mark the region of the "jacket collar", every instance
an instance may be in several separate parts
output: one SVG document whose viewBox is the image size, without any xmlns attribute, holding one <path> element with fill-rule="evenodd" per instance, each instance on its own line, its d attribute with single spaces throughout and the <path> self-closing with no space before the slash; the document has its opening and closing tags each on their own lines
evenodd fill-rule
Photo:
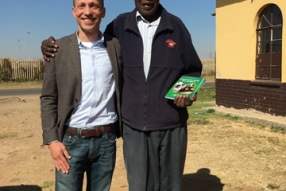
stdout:
<svg viewBox="0 0 286 191">
<path fill-rule="evenodd" d="M 161 13 L 161 20 L 159 24 L 158 28 L 156 32 L 156 34 L 166 30 L 174 31 L 169 14 L 164 7 L 160 4 L 158 8 L 158 9 Z M 126 18 L 124 28 L 125 31 L 129 30 L 134 32 L 138 35 L 140 35 L 139 28 L 138 30 L 136 15 L 137 9 L 135 8 Z"/>
<path fill-rule="evenodd" d="M 77 77 L 80 81 L 82 79 L 81 72 L 81 62 L 80 58 L 78 42 L 77 35 L 76 33 L 75 33 L 70 36 L 70 37 L 69 49 L 70 55 L 71 60 L 74 66 L 74 68 L 76 72 Z"/>
</svg>

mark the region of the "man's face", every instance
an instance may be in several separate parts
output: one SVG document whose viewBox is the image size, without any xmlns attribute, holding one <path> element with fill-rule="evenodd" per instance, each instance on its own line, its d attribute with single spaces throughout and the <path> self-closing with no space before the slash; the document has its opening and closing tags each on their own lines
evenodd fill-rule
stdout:
<svg viewBox="0 0 286 191">
<path fill-rule="evenodd" d="M 152 22 L 158 18 L 158 14 L 157 12 L 160 0 L 133 0 L 135 1 L 135 5 L 140 14 L 147 20 L 150 22 Z"/>
<path fill-rule="evenodd" d="M 105 14 L 105 8 L 104 8 L 101 0 L 75 0 L 75 6 L 72 8 L 73 14 L 77 22 L 80 27 L 80 30 L 84 31 L 86 33 L 92 33 L 97 30 L 99 30 L 101 19 L 104 18 Z"/>
</svg>

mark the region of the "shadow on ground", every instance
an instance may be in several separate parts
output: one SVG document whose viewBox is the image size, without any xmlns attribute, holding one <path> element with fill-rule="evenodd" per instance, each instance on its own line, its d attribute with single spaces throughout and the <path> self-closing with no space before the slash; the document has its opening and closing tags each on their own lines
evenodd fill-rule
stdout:
<svg viewBox="0 0 286 191">
<path fill-rule="evenodd" d="M 1 187 L 3 186 L 0 187 L 0 191 L 42 191 L 41 187 L 34 185 L 20 185 L 18 186 L 5 186 Z"/>
<path fill-rule="evenodd" d="M 224 184 L 222 184 L 220 180 L 217 176 L 213 175 L 210 174 L 210 170 L 206 168 L 200 168 L 196 173 L 190 174 L 185 174 L 183 177 L 183 187 L 182 191 L 191 191 L 189 190 L 196 191 L 222 191 L 224 186 Z"/>
</svg>

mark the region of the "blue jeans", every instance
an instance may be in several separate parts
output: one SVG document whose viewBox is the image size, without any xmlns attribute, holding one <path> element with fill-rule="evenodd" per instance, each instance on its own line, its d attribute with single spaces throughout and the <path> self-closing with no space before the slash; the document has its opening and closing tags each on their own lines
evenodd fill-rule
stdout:
<svg viewBox="0 0 286 191">
<path fill-rule="evenodd" d="M 71 158 L 68 162 L 70 166 L 69 173 L 64 175 L 61 171 L 56 171 L 56 191 L 82 191 L 83 182 L 84 174 L 86 171 L 87 183 L 87 191 L 108 191 L 110 188 L 111 181 L 114 169 L 116 156 L 116 135 L 115 130 L 105 133 L 100 137 L 94 137 L 85 139 L 77 136 L 65 135 L 64 134 L 63 143 L 67 149 L 71 156 Z"/>
</svg>

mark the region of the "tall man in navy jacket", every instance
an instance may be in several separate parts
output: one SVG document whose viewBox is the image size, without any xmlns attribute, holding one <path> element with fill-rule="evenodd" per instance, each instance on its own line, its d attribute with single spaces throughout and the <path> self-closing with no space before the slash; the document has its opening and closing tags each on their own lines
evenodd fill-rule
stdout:
<svg viewBox="0 0 286 191">
<path fill-rule="evenodd" d="M 179 18 L 167 12 L 158 0 L 134 0 L 136 7 L 132 12 L 121 14 L 108 25 L 105 32 L 118 38 L 121 46 L 124 63 L 124 68 L 123 73 L 124 83 L 122 93 L 121 111 L 123 124 L 123 144 L 124 158 L 127 171 L 127 175 L 130 191 L 180 191 L 187 147 L 187 125 L 188 113 L 186 107 L 191 105 L 196 100 L 196 96 L 191 98 L 178 96 L 174 101 L 166 99 L 164 96 L 173 83 L 182 75 L 200 76 L 202 69 L 202 64 L 193 46 L 191 38 L 189 33 L 185 26 Z M 55 47 L 46 40 L 42 44 L 42 50 L 44 57 L 51 56 Z"/>
</svg>

